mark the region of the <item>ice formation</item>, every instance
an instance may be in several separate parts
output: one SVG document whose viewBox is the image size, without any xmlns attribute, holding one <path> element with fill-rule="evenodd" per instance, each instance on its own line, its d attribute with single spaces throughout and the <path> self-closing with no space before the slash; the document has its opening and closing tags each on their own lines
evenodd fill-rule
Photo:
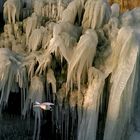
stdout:
<svg viewBox="0 0 140 140">
<path fill-rule="evenodd" d="M 48 139 L 63 140 L 138 140 L 140 136 L 140 125 L 139 121 L 140 115 L 139 75 L 140 29 L 140 8 L 136 8 L 121 14 L 119 4 L 113 4 L 111 7 L 106 0 L 35 0 L 31 1 L 27 0 L 8 0 L 4 3 L 3 12 L 5 24 L 3 30 L 0 34 L 0 92 L 0 112 L 3 113 L 8 103 L 10 94 L 21 94 L 21 114 L 24 119 L 29 119 L 33 115 L 35 120 L 33 140 L 38 140 L 41 138 L 42 124 L 43 119 L 50 109 L 46 109 L 45 103 L 52 103 L 51 114 L 49 119 L 52 130 L 48 131 L 54 136 Z"/>
</svg>

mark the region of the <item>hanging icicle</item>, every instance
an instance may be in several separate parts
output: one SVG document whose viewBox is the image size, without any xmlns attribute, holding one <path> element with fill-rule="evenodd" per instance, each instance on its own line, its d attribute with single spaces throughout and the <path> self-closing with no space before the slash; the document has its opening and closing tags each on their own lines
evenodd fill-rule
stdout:
<svg viewBox="0 0 140 140">
<path fill-rule="evenodd" d="M 83 115 L 82 119 L 81 124 L 79 127 L 78 134 L 78 140 L 96 140 L 97 127 L 98 123 L 99 109 L 100 103 L 100 99 L 101 99 L 104 86 L 105 80 L 105 75 L 100 71 L 93 67 L 90 67 L 88 73 L 88 88 L 84 98 L 83 109 Z"/>
<path fill-rule="evenodd" d="M 118 56 L 117 64 L 113 74 L 112 75 L 111 79 L 112 85 L 110 93 L 109 104 L 107 115 L 107 118 L 105 127 L 104 140 L 117 140 L 123 138 L 123 131 L 124 129 L 129 123 L 131 116 L 132 105 L 129 106 L 128 104 L 131 103 L 133 104 L 133 100 L 135 96 L 134 89 L 133 90 L 134 85 L 134 81 L 136 65 L 136 62 L 138 58 L 139 45 L 140 45 L 138 41 L 137 40 L 137 35 L 134 31 L 134 30 L 128 27 L 120 29 L 120 30 L 118 34 L 117 41 L 122 45 L 117 47 L 121 47 L 120 52 Z M 128 37 L 127 40 L 123 37 L 127 32 Z"/>
</svg>

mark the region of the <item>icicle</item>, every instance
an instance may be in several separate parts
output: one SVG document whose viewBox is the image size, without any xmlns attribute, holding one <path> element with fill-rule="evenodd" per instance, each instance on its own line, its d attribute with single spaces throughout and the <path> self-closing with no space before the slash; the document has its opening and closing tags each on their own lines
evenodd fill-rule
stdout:
<svg viewBox="0 0 140 140">
<path fill-rule="evenodd" d="M 24 79 L 23 76 L 24 75 L 26 75 L 26 71 L 20 67 L 21 63 L 20 60 L 21 62 L 20 58 L 19 61 L 16 57 L 16 55 L 18 54 L 14 53 L 8 49 L 4 48 L 1 48 L 0 51 L 1 57 L 2 57 L 0 61 L 1 61 L 0 68 L 0 73 L 1 71 L 0 78 L 0 82 L 1 80 L 0 85 L 1 95 L 0 102 L 1 106 L 6 105 L 8 101 L 10 92 L 17 92 L 18 86 L 21 88 L 22 88 L 23 84 L 25 89 L 26 87 L 26 85 L 24 85 L 27 81 L 26 80 L 28 79 Z M 19 72 L 20 70 L 20 74 Z"/>
<path fill-rule="evenodd" d="M 35 116 L 35 124 L 34 129 L 33 140 L 39 140 L 40 139 L 40 135 L 41 123 L 41 118 L 42 114 L 40 113 L 42 113 L 40 109 L 41 108 L 36 108 L 35 110 L 34 108 Z"/>
<path fill-rule="evenodd" d="M 76 136 L 77 130 L 76 130 L 78 126 L 77 119 L 78 121 L 77 116 L 77 103 L 78 95 L 78 91 L 73 91 L 70 95 L 69 103 L 70 107 L 70 117 L 71 121 L 70 119 L 71 124 L 70 122 L 71 128 L 69 131 L 71 131 L 69 133 L 69 137 L 73 138 L 72 139 L 72 140 L 76 139 Z"/>
<path fill-rule="evenodd" d="M 98 23 L 97 25 L 99 18 L 98 20 L 100 12 L 102 4 L 102 2 L 103 1 L 100 0 L 96 1 L 94 12 L 91 26 L 94 30 L 98 25 Z M 101 14 L 101 16 L 102 16 L 102 15 Z"/>
<path fill-rule="evenodd" d="M 32 32 L 37 26 L 38 22 L 38 18 L 36 14 L 34 13 L 32 13 L 31 17 L 28 17 L 26 23 L 26 32 L 25 30 L 26 34 L 26 45 L 28 45 L 29 41 L 28 43 L 29 39 L 29 38 Z"/>
<path fill-rule="evenodd" d="M 29 38 L 29 42 L 28 45 L 29 47 L 28 46 L 29 52 L 33 51 L 37 51 L 39 49 L 42 39 L 43 32 L 41 28 L 37 29 L 34 29 L 31 34 Z"/>
<path fill-rule="evenodd" d="M 111 78 L 112 80 L 112 84 L 109 102 L 109 105 L 107 115 L 107 119 L 105 127 L 104 140 L 118 140 L 122 139 L 122 133 L 124 129 L 128 123 L 131 112 L 130 106 L 125 107 L 127 106 L 124 103 L 123 105 L 123 101 L 128 103 L 132 101 L 134 96 L 135 96 L 135 93 L 133 93 L 134 80 L 135 70 L 138 53 L 139 44 L 137 40 L 137 37 L 135 33 L 132 29 L 128 28 L 122 28 L 119 32 L 118 36 L 118 40 L 121 45 L 120 47 L 122 47 L 119 54 L 116 68 Z M 124 37 L 123 39 L 123 36 L 126 32 L 128 36 L 127 41 Z M 125 115 L 123 114 L 125 111 Z M 125 100 L 126 98 L 126 102 Z M 112 107 L 113 105 L 113 109 Z"/>
<path fill-rule="evenodd" d="M 97 1 L 93 0 L 94 1 L 90 0 L 87 0 L 85 4 L 85 10 L 82 22 L 82 27 L 83 25 L 84 30 L 91 28 L 95 29 L 96 28 L 101 28 L 103 24 L 109 23 L 108 22 L 108 21 L 110 17 L 111 12 L 110 7 L 107 3 L 106 1 L 100 0 Z"/>
<path fill-rule="evenodd" d="M 65 135 L 64 131 L 65 133 L 64 129 L 65 131 L 64 127 L 65 128 L 64 126 L 65 122 L 64 124 L 65 120 L 65 116 L 66 118 L 65 113 L 66 113 L 64 101 L 66 97 L 66 87 L 65 86 L 67 85 L 63 84 L 61 88 L 60 90 L 59 88 L 57 95 L 56 93 L 57 98 L 58 108 L 57 109 L 59 110 L 55 110 L 58 112 L 57 116 L 58 114 L 57 118 L 58 118 L 57 122 L 61 136 L 61 140 L 65 140 L 64 135 Z"/>
<path fill-rule="evenodd" d="M 62 0 L 59 0 L 57 3 L 57 12 L 58 10 L 57 15 L 57 20 L 61 20 L 62 18 L 62 14 L 65 9 L 67 5 L 63 3 L 62 4 Z"/>
<path fill-rule="evenodd" d="M 79 128 L 78 136 L 78 140 L 96 140 L 97 125 L 98 123 L 99 107 L 100 99 L 103 91 L 105 79 L 105 75 L 100 71 L 92 67 L 89 70 L 89 76 L 88 74 L 89 83 L 87 91 L 85 95 L 83 107 L 83 116 L 81 124 Z"/>
<path fill-rule="evenodd" d="M 78 132 L 81 126 L 82 119 L 83 115 L 83 109 L 84 95 L 86 94 L 86 90 L 85 87 L 82 86 L 82 90 L 80 91 L 83 91 L 79 93 L 78 91 L 77 100 L 77 106 L 78 120 L 78 126 L 77 130 Z M 78 135 L 78 134 L 77 133 L 77 135 Z"/>
<path fill-rule="evenodd" d="M 65 99 L 64 104 L 64 116 L 63 120 L 64 124 L 63 123 L 64 127 L 64 131 L 63 129 L 64 133 L 64 140 L 68 140 L 69 124 L 69 107 L 67 99 Z"/>
<path fill-rule="evenodd" d="M 69 64 L 68 67 L 67 81 L 67 85 L 69 85 L 71 80 L 75 79 L 74 76 L 77 76 L 78 89 L 80 93 L 81 76 L 82 77 L 84 77 L 82 76 L 87 74 L 87 72 L 88 68 L 92 66 L 92 62 L 94 58 L 96 51 L 96 47 L 98 42 L 98 38 L 96 32 L 94 30 L 90 29 L 86 31 L 84 35 L 81 36 L 76 48 L 73 55 L 72 54 L 72 59 L 71 59 Z M 83 74 L 83 68 L 84 70 L 85 66 L 87 66 L 86 71 L 84 71 L 86 74 Z M 69 91 L 69 90 L 70 89 L 66 90 Z M 94 45 L 93 43 L 94 41 Z"/>
<path fill-rule="evenodd" d="M 45 95 L 44 86 L 44 82 L 43 78 L 35 76 L 31 79 L 31 84 L 29 88 L 29 93 L 26 99 L 26 100 L 23 111 L 22 110 L 22 114 L 25 118 L 28 111 L 30 111 L 31 107 L 35 101 L 40 102 L 40 103 L 44 101 L 45 99 L 44 100 Z"/>
<path fill-rule="evenodd" d="M 54 73 L 52 69 L 49 69 L 47 72 L 47 80 L 48 84 L 51 83 L 52 87 L 53 93 L 56 93 L 56 81 Z"/>
<path fill-rule="evenodd" d="M 74 24 L 76 17 L 76 16 L 78 13 L 78 1 L 77 0 L 73 0 L 73 1 L 69 3 L 68 7 L 63 11 L 62 16 L 62 21 L 64 22 L 68 22 L 72 24 Z"/>
<path fill-rule="evenodd" d="M 73 53 L 74 47 L 76 43 L 76 39 L 72 36 L 69 34 L 65 32 L 63 32 L 59 34 L 59 37 L 58 35 L 53 38 L 50 42 L 50 44 L 48 48 L 49 52 L 54 53 L 55 51 L 56 56 L 59 54 L 61 58 L 60 57 L 61 61 L 62 63 L 62 60 L 63 56 L 67 61 L 69 63 Z"/>
<path fill-rule="evenodd" d="M 46 52 L 48 53 L 44 52 L 46 53 L 42 54 L 38 60 L 39 65 L 35 72 L 35 74 L 39 74 L 37 73 L 41 74 L 43 71 L 45 73 L 48 66 L 49 68 L 51 64 L 52 56 L 51 57 L 50 53 Z"/>
</svg>

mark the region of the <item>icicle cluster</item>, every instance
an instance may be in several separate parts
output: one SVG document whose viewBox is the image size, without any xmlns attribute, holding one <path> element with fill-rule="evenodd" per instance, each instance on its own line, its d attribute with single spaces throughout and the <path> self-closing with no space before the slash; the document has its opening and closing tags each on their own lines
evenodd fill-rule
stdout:
<svg viewBox="0 0 140 140">
<path fill-rule="evenodd" d="M 132 10 L 120 15 L 119 5 L 115 4 L 110 7 L 106 0 L 34 0 L 33 2 L 25 1 L 23 6 L 21 1 L 13 0 L 7 0 L 4 5 L 4 12 L 3 12 L 5 23 L 4 30 L 0 35 L 0 92 L 0 106 L 1 112 L 4 111 L 9 99 L 9 95 L 16 93 L 21 94 L 21 113 L 23 117 L 29 119 L 33 114 L 35 118 L 34 132 L 33 139 L 38 140 L 41 138 L 41 131 L 44 117 L 48 118 L 52 129 L 48 133 L 53 134 L 50 139 L 69 140 L 94 140 L 98 139 L 109 140 L 119 140 L 126 139 L 127 131 L 133 123 L 133 116 L 135 104 L 135 99 L 138 95 L 138 91 L 137 87 L 138 83 L 139 61 L 139 51 L 140 43 L 139 39 L 140 33 L 139 27 L 140 19 L 140 7 Z M 43 102 L 50 102 L 54 104 L 51 111 L 42 110 L 43 108 L 32 107 L 38 103 L 42 105 Z M 14 6 L 13 11 L 9 8 L 12 1 Z M 51 114 L 49 118 L 45 116 Z"/>
</svg>

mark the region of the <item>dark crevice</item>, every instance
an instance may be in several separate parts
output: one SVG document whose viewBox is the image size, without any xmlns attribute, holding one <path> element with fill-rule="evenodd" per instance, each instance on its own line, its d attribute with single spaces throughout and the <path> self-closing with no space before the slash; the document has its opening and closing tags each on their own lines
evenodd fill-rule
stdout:
<svg viewBox="0 0 140 140">
<path fill-rule="evenodd" d="M 110 92 L 110 79 L 111 75 L 110 75 L 106 78 L 103 92 L 102 100 L 101 98 L 102 101 L 100 107 L 99 115 L 98 120 L 98 124 L 97 133 L 96 140 L 103 140 L 105 126 L 107 114 L 109 100 Z"/>
<path fill-rule="evenodd" d="M 5 23 L 3 19 L 3 15 L 4 14 L 0 13 L 0 33 L 4 31 L 4 25 Z"/>
</svg>

